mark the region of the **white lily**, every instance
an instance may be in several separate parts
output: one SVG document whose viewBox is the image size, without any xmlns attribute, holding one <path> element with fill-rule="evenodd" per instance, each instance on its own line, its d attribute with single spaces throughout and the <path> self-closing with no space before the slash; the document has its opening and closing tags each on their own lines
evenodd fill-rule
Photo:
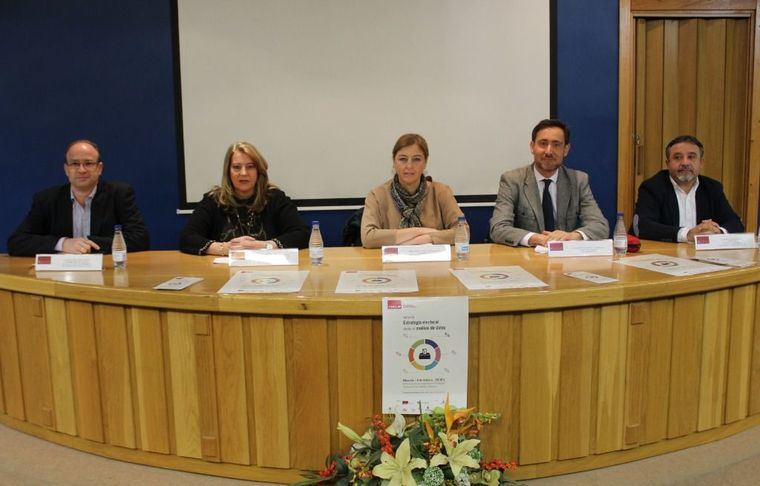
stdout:
<svg viewBox="0 0 760 486">
<path fill-rule="evenodd" d="M 467 454 L 479 444 L 480 440 L 476 439 L 471 439 L 465 440 L 460 443 L 456 434 L 451 436 L 451 442 L 444 432 L 439 432 L 439 436 L 446 449 L 446 455 L 439 452 L 430 460 L 430 467 L 439 466 L 448 463 L 452 470 L 454 477 L 458 477 L 463 466 L 475 469 L 480 467 L 479 463 Z"/>
<path fill-rule="evenodd" d="M 394 421 L 385 429 L 389 434 L 397 437 L 402 439 L 406 426 L 406 421 L 403 415 L 397 412 L 396 411 Z"/>
<path fill-rule="evenodd" d="M 388 480 L 388 486 L 416 486 L 416 482 L 412 475 L 412 469 L 427 468 L 427 463 L 423 458 L 410 458 L 410 445 L 408 437 L 401 444 L 396 451 L 396 458 L 385 452 L 381 454 L 381 464 L 376 465 L 373 469 L 373 475 Z"/>
<path fill-rule="evenodd" d="M 338 422 L 337 429 L 342 433 L 348 438 L 354 442 L 352 449 L 357 450 L 362 449 L 370 446 L 371 440 L 371 434 L 365 432 L 364 436 L 360 436 L 354 431 L 350 428 Z"/>
</svg>

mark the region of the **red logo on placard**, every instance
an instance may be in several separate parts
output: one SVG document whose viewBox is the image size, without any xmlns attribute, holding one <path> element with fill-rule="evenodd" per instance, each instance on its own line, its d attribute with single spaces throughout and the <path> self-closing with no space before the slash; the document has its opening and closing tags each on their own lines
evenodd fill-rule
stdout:
<svg viewBox="0 0 760 486">
<path fill-rule="evenodd" d="M 549 249 L 553 251 L 563 251 L 563 242 L 557 241 L 553 242 L 549 242 Z"/>
<path fill-rule="evenodd" d="M 42 265 L 47 264 L 51 264 L 51 256 L 47 255 L 39 255 L 37 258 L 37 264 Z"/>
<path fill-rule="evenodd" d="M 398 253 L 399 255 L 399 249 L 396 247 L 390 247 L 384 249 L 384 254 L 388 255 L 393 254 L 397 255 Z"/>
<path fill-rule="evenodd" d="M 390 309 L 401 309 L 402 305 L 401 300 L 396 299 L 392 299 L 387 301 L 387 308 Z"/>
<path fill-rule="evenodd" d="M 696 243 L 701 244 L 709 244 L 709 241 L 710 239 L 708 235 L 700 235 L 696 236 Z"/>
</svg>

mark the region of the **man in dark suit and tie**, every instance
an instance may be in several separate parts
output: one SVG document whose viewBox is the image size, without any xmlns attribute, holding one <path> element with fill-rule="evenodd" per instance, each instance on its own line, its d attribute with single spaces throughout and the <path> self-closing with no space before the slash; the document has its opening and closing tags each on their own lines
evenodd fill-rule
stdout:
<svg viewBox="0 0 760 486">
<path fill-rule="evenodd" d="M 595 240 L 609 238 L 609 227 L 594 198 L 589 185 L 587 173 L 567 168 L 562 164 L 570 149 L 570 131 L 564 122 L 554 119 L 547 119 L 537 123 L 532 132 L 532 139 L 529 145 L 533 158 L 533 164 L 506 172 L 501 177 L 499 191 L 490 225 L 490 234 L 492 241 L 513 246 L 529 246 L 544 245 L 553 240 Z"/>
<path fill-rule="evenodd" d="M 69 180 L 68 184 L 52 187 L 35 194 L 31 208 L 25 219 L 8 239 L 8 251 L 11 256 L 32 256 L 38 253 L 49 253 L 60 252 L 81 254 L 95 252 L 110 253 L 115 224 L 121 224 L 129 252 L 149 249 L 149 235 L 136 203 L 133 189 L 125 183 L 100 181 L 103 164 L 98 146 L 89 140 L 77 140 L 69 144 L 65 153 L 64 170 Z"/>
<path fill-rule="evenodd" d="M 694 242 L 694 235 L 705 234 L 735 233 L 744 231 L 744 225 L 727 200 L 720 182 L 700 174 L 704 164 L 704 146 L 695 136 L 683 135 L 675 138 L 669 142 L 665 150 L 667 168 L 642 183 L 639 188 L 634 221 L 634 232 L 643 239 L 677 242 Z"/>
</svg>

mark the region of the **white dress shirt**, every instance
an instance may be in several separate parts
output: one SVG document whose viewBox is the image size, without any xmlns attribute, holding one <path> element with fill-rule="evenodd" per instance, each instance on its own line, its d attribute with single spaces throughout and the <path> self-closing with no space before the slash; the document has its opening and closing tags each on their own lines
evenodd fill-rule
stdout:
<svg viewBox="0 0 760 486">
<path fill-rule="evenodd" d="M 72 204 L 72 238 L 85 238 L 90 235 L 91 229 L 91 207 L 92 201 L 97 190 L 97 185 L 86 198 L 84 205 L 79 204 L 72 191 L 70 197 Z M 62 237 L 58 241 L 54 249 L 59 252 L 63 251 L 63 243 L 66 237 Z"/>
</svg>

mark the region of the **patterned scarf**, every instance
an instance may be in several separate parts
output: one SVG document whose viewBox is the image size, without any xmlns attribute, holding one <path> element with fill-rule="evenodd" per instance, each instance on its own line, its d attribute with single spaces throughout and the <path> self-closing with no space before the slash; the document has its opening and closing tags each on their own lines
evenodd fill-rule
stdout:
<svg viewBox="0 0 760 486">
<path fill-rule="evenodd" d="M 416 192 L 410 194 L 400 185 L 397 174 L 395 175 L 391 185 L 391 195 L 397 208 L 401 214 L 402 218 L 400 224 L 400 228 L 417 227 L 422 226 L 419 216 L 421 212 L 423 203 L 427 194 L 428 186 L 423 175 L 421 176 L 420 183 Z"/>
</svg>

